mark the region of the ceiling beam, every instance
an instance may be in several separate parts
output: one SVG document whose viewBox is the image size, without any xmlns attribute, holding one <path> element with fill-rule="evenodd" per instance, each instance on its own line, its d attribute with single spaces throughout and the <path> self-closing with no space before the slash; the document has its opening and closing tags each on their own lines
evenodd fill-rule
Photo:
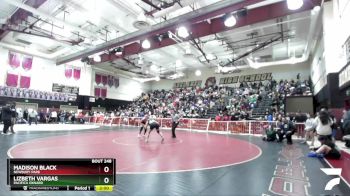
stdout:
<svg viewBox="0 0 350 196">
<path fill-rule="evenodd" d="M 96 48 L 89 49 L 73 54 L 58 59 L 56 63 L 61 64 L 65 63 L 85 57 L 119 46 L 124 46 L 124 56 L 127 56 L 176 44 L 176 42 L 171 39 L 164 39 L 160 42 L 157 42 L 150 37 L 170 31 L 175 32 L 176 28 L 181 24 L 185 24 L 192 33 L 192 38 L 198 38 L 233 29 L 225 27 L 222 17 L 218 17 L 225 14 L 240 10 L 248 6 L 265 1 L 263 0 L 250 0 L 240 1 L 224 0 L 209 6 L 198 9 L 196 12 L 191 12 L 155 25 L 149 29 L 135 32 L 110 41 L 95 47 Z M 322 0 L 307 0 L 302 8 L 296 11 L 292 11 L 288 9 L 285 1 L 280 2 L 248 10 L 247 15 L 240 18 L 234 28 L 242 27 L 245 26 L 297 13 L 312 9 L 315 6 L 321 4 Z M 147 50 L 142 49 L 139 41 L 148 38 L 151 43 L 151 48 Z M 102 62 L 111 61 L 120 58 L 114 55 L 104 54 L 102 56 Z M 211 21 L 208 23 L 208 18 Z"/>
<path fill-rule="evenodd" d="M 20 8 L 15 11 L 15 13 L 9 18 L 8 22 L 9 20 L 8 24 L 5 25 L 5 28 L 3 31 L 0 31 L 0 42 L 10 31 L 5 29 L 7 28 L 6 26 L 13 25 L 17 25 L 26 20 L 28 17 L 33 15 L 32 13 Z M 48 0 L 28 0 L 24 3 L 27 5 L 37 9 L 38 8 Z"/>
<path fill-rule="evenodd" d="M 152 3 L 150 0 L 142 0 L 143 2 L 149 5 L 157 10 L 161 10 L 161 8 Z"/>
<path fill-rule="evenodd" d="M 144 38 L 151 34 L 157 34 L 166 32 L 173 29 L 178 25 L 184 23 L 193 23 L 216 16 L 237 10 L 253 4 L 258 3 L 265 0 L 223 0 L 210 6 L 204 7 L 199 9 L 195 12 L 191 12 L 168 20 L 157 24 L 146 30 L 140 30 L 123 36 L 109 41 L 89 49 L 84 50 L 76 53 L 59 58 L 56 63 L 57 65 L 62 64 L 98 53 L 104 51 L 108 50 L 115 47 L 120 46 L 134 42 L 135 40 L 139 40 Z"/>
<path fill-rule="evenodd" d="M 292 11 L 288 9 L 284 1 L 269 5 L 261 7 L 256 8 L 248 11 L 247 15 L 238 19 L 236 26 L 233 28 L 237 28 L 273 19 L 286 16 L 292 14 L 312 9 L 317 3 L 321 3 L 321 0 L 313 0 L 314 4 L 307 4 L 297 11 Z M 213 18 L 210 22 L 204 21 L 187 26 L 191 32 L 191 38 L 183 41 L 188 41 L 194 39 L 234 29 L 225 27 L 223 19 L 220 17 L 218 18 Z M 150 37 L 148 39 L 151 43 L 151 48 L 146 50 L 142 48 L 140 43 L 138 41 L 124 46 L 124 50 L 123 57 L 133 55 L 152 50 L 172 45 L 177 44 L 174 40 L 170 39 L 164 39 L 160 42 L 156 41 Z M 117 56 L 108 54 L 101 54 L 101 62 L 112 61 L 122 57 Z M 173 33 L 176 29 L 172 29 Z M 93 64 L 98 64 L 97 62 Z"/>
</svg>

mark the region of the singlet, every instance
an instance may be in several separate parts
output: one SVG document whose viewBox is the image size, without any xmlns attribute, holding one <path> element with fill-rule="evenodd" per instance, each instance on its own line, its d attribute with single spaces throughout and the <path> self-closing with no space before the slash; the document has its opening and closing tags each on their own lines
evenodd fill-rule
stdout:
<svg viewBox="0 0 350 196">
<path fill-rule="evenodd" d="M 155 123 L 159 124 L 158 123 L 156 120 L 156 116 L 152 115 L 150 116 L 148 122 L 149 120 L 149 124 Z"/>
</svg>

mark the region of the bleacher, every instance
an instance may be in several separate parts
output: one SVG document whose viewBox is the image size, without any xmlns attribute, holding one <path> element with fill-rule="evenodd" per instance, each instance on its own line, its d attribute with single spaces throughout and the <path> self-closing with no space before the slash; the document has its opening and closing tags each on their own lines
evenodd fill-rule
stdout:
<svg viewBox="0 0 350 196">
<path fill-rule="evenodd" d="M 266 112 L 271 112 L 272 98 L 266 96 L 262 98 L 262 100 L 257 102 L 257 107 L 253 109 L 252 114 L 252 118 L 256 119 L 260 118 L 264 118 L 266 114 Z"/>
</svg>

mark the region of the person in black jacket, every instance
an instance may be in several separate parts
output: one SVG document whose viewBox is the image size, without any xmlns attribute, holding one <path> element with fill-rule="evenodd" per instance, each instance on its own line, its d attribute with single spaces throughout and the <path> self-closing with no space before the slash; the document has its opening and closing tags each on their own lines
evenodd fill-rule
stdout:
<svg viewBox="0 0 350 196">
<path fill-rule="evenodd" d="M 8 104 L 2 108 L 2 117 L 1 115 L 2 119 L 3 123 L 4 123 L 3 132 L 2 134 L 7 134 L 7 132 L 9 128 L 11 125 L 11 112 L 10 105 Z"/>
<path fill-rule="evenodd" d="M 10 107 L 11 111 L 11 123 L 10 130 L 12 134 L 16 133 L 14 131 L 14 126 L 16 123 L 18 115 L 16 109 L 15 102 L 13 105 L 12 103 Z"/>
<path fill-rule="evenodd" d="M 281 123 L 279 125 L 279 129 L 277 133 L 279 137 L 279 138 L 278 142 L 282 142 L 282 140 L 284 139 L 284 135 L 285 136 L 287 140 L 287 144 L 293 144 L 292 140 L 292 136 L 295 132 L 295 126 L 289 119 L 285 118 L 283 118 Z"/>
</svg>

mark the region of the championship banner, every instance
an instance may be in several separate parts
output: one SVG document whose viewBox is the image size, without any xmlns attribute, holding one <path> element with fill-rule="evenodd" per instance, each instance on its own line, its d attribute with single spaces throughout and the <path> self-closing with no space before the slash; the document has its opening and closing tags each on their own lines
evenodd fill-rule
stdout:
<svg viewBox="0 0 350 196">
<path fill-rule="evenodd" d="M 11 52 L 11 50 L 8 54 L 9 64 L 12 68 L 18 68 L 20 66 L 21 62 L 21 55 L 19 53 Z"/>
</svg>

